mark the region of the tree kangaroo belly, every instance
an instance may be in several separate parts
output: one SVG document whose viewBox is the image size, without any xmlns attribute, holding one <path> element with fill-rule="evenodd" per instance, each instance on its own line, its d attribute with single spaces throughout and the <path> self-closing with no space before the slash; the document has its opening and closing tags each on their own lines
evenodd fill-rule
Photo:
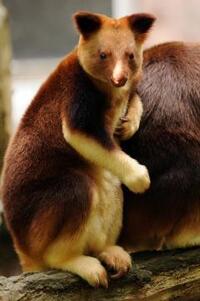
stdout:
<svg viewBox="0 0 200 301">
<path fill-rule="evenodd" d="M 122 215 L 123 197 L 120 180 L 116 177 L 106 170 L 99 169 L 96 170 L 95 181 L 96 186 L 95 188 L 93 200 L 93 208 L 90 215 L 87 225 L 88 241 L 88 252 L 99 252 L 103 250 L 107 246 L 115 244 L 120 232 L 122 225 Z"/>
</svg>

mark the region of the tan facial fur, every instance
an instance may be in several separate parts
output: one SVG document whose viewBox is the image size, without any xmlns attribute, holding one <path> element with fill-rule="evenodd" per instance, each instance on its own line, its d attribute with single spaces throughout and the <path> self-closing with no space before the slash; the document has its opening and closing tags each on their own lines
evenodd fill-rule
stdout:
<svg viewBox="0 0 200 301">
<path fill-rule="evenodd" d="M 101 16 L 102 24 L 101 28 L 87 39 L 82 36 L 80 37 L 78 49 L 78 54 L 81 64 L 87 73 L 91 75 L 92 77 L 108 84 L 112 86 L 112 80 L 115 82 L 123 78 L 127 78 L 127 84 L 131 81 L 136 74 L 141 71 L 142 61 L 142 49 L 143 41 L 137 40 L 136 36 L 129 26 L 127 18 L 116 20 L 103 16 Z M 105 59 L 101 59 L 101 53 L 106 55 Z"/>
<path fill-rule="evenodd" d="M 142 63 L 142 46 L 136 43 L 134 36 L 132 32 L 128 27 L 124 25 L 120 25 L 117 28 L 113 25 L 103 25 L 102 29 L 90 39 L 85 41 L 83 38 L 80 38 L 79 45 L 78 53 L 80 61 L 83 67 L 91 76 L 108 84 L 112 85 L 111 79 L 117 80 L 119 78 L 124 77 L 128 78 L 128 81 L 131 81 L 133 77 L 136 73 L 140 71 Z M 100 53 L 103 52 L 108 56 L 104 59 L 100 59 Z M 135 58 L 131 60 L 128 56 L 133 53 Z"/>
</svg>

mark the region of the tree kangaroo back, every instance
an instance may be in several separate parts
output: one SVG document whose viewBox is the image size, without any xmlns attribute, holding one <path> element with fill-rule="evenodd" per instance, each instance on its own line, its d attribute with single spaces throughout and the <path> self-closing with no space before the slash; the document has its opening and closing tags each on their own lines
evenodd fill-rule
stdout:
<svg viewBox="0 0 200 301">
<path fill-rule="evenodd" d="M 135 195 L 124 188 L 125 207 L 124 214 L 124 224 L 121 239 L 122 244 L 128 248 L 134 250 L 158 249 L 191 246 L 200 244 L 200 44 L 187 44 L 179 42 L 173 42 L 156 46 L 145 51 L 144 57 L 143 78 L 138 87 L 138 93 L 143 101 L 144 113 L 139 131 L 128 141 L 124 142 L 122 149 L 148 167 L 152 183 L 150 188 L 144 195 Z"/>
</svg>

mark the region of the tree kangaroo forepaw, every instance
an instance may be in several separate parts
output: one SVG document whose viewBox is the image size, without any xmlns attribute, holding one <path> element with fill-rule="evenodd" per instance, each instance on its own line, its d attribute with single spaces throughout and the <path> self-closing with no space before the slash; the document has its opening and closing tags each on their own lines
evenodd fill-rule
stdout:
<svg viewBox="0 0 200 301">
<path fill-rule="evenodd" d="M 132 191 L 135 193 L 144 193 L 150 186 L 151 181 L 150 180 L 149 174 L 147 168 L 143 165 L 138 164 L 138 166 L 133 169 L 133 173 L 128 175 L 126 181 L 125 180 L 125 185 Z"/>
<path fill-rule="evenodd" d="M 139 128 L 140 122 L 140 120 L 131 120 L 130 118 L 126 117 L 122 117 L 120 120 L 120 122 L 115 131 L 115 135 L 119 137 L 120 140 L 127 140 L 131 138 Z"/>
</svg>

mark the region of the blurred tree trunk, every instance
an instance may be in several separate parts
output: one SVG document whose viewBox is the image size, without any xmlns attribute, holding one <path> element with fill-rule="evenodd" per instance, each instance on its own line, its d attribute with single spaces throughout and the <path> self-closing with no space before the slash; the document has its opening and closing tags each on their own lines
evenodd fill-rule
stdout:
<svg viewBox="0 0 200 301">
<path fill-rule="evenodd" d="M 10 68 L 11 58 L 11 50 L 10 35 L 8 19 L 8 14 L 6 9 L 3 5 L 2 0 L 0 0 L 0 171 L 1 169 L 3 160 L 3 156 L 6 148 L 9 136 L 10 128 L 10 108 L 11 88 L 11 84 L 10 86 L 11 80 Z"/>
</svg>

